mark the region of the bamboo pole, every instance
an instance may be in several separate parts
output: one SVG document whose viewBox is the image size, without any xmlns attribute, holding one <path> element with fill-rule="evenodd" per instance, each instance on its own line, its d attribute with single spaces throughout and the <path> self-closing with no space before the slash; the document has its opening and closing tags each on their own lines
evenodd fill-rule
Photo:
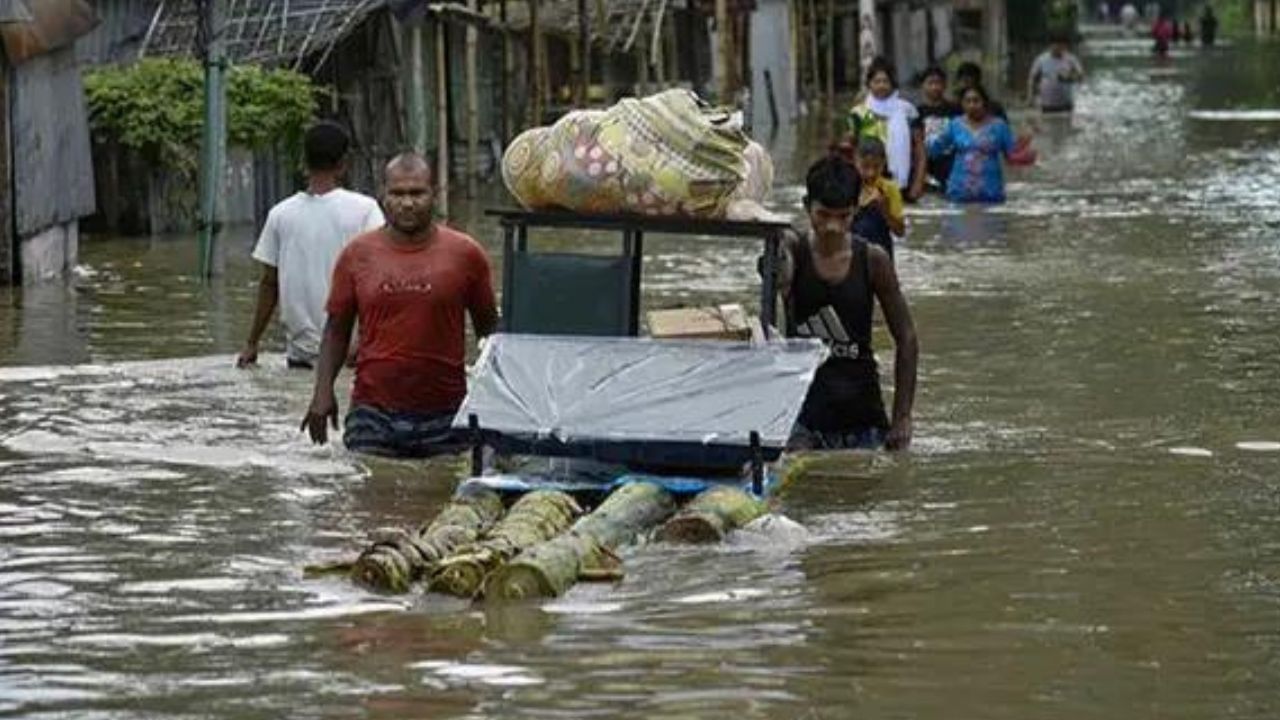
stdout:
<svg viewBox="0 0 1280 720">
<path fill-rule="evenodd" d="M 502 58 L 501 91 L 499 100 L 501 104 L 501 129 L 502 143 L 504 147 L 511 137 L 511 121 L 510 78 L 514 70 L 513 57 L 510 51 L 511 33 L 508 24 L 508 0 L 500 0 L 499 7 L 499 16 L 502 27 L 502 37 L 501 54 Z"/>
<path fill-rule="evenodd" d="M 437 149 L 436 206 L 440 215 L 449 217 L 449 167 L 448 163 L 449 147 L 449 99 L 447 77 L 447 37 L 445 21 L 440 17 L 435 18 L 436 34 L 435 50 L 436 64 L 437 94 Z"/>
<path fill-rule="evenodd" d="M 412 145 L 417 152 L 426 153 L 428 141 L 426 98 L 427 80 L 425 73 L 425 23 L 419 22 L 409 27 L 410 37 L 410 84 L 408 96 L 409 114 L 409 123 Z"/>
<path fill-rule="evenodd" d="M 666 0 L 660 0 L 655 17 L 653 32 L 650 44 L 649 54 L 654 73 L 654 79 L 660 88 L 665 86 L 667 81 L 667 74 L 665 64 L 666 58 L 662 41 L 665 34 L 665 18 Z"/>
<path fill-rule="evenodd" d="M 589 26 L 590 22 L 589 5 L 587 0 L 578 0 L 578 41 L 577 46 L 579 61 L 579 81 L 576 96 L 577 107 L 585 107 L 588 103 L 591 73 L 591 47 Z"/>
<path fill-rule="evenodd" d="M 529 65 L 530 73 L 529 86 L 531 95 L 529 104 L 530 112 L 528 123 L 530 127 L 535 127 L 541 124 L 543 113 L 544 92 L 543 77 L 543 66 L 544 62 L 543 41 L 539 20 L 539 10 L 540 0 L 529 0 L 530 22 L 530 52 L 532 56 Z"/>
<path fill-rule="evenodd" d="M 874 57 L 879 54 L 880 50 L 879 32 L 876 14 L 876 0 L 859 0 L 859 55 L 860 77 L 864 77 Z"/>
<path fill-rule="evenodd" d="M 826 33 L 827 31 L 825 93 L 826 115 L 826 128 L 833 128 L 835 120 L 835 57 L 836 39 L 835 0 L 826 0 Z"/>
<path fill-rule="evenodd" d="M 727 105 L 733 102 L 736 85 L 734 74 L 736 64 L 734 60 L 735 56 L 733 48 L 733 30 L 729 13 L 728 0 L 716 0 L 716 21 L 718 52 L 720 59 L 721 73 L 719 93 L 719 102 L 723 105 Z"/>
<path fill-rule="evenodd" d="M 649 72 L 648 61 L 646 57 L 644 43 L 637 43 L 634 47 L 637 77 L 637 97 L 643 97 L 649 94 Z"/>
<path fill-rule="evenodd" d="M 816 0 L 807 0 L 808 33 L 806 38 L 810 71 L 810 97 L 815 103 L 821 93 L 821 86 L 819 51 L 818 18 L 816 6 Z"/>
<path fill-rule="evenodd" d="M 468 154 L 467 163 L 467 198 L 475 197 L 478 172 L 479 115 L 478 110 L 478 75 L 477 58 L 478 30 L 473 22 L 467 22 L 466 27 L 466 61 Z M 478 12 L 477 0 L 469 0 L 467 8 L 473 12 Z"/>
<path fill-rule="evenodd" d="M 795 64 L 791 73 L 791 79 L 800 94 L 800 98 L 804 98 L 804 77 L 802 48 L 800 27 L 802 20 L 799 3 L 803 0 L 796 0 L 796 2 L 788 2 L 788 10 L 790 30 L 790 57 L 794 59 Z"/>
</svg>

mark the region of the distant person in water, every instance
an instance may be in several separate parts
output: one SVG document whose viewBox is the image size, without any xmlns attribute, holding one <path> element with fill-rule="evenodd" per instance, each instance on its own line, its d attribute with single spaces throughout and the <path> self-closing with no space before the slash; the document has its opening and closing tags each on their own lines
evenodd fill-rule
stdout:
<svg viewBox="0 0 1280 720">
<path fill-rule="evenodd" d="M 1206 3 L 1199 19 L 1200 27 L 1200 36 L 1201 42 L 1204 47 L 1212 47 L 1215 43 L 1218 26 L 1218 20 L 1210 3 Z"/>
<path fill-rule="evenodd" d="M 351 451 L 399 457 L 423 457 L 460 450 L 465 444 L 451 430 L 452 420 L 467 391 L 464 362 L 466 334 L 465 317 L 469 314 L 476 337 L 486 337 L 495 330 L 498 318 L 489 262 L 483 248 L 468 236 L 433 220 L 435 191 L 430 166 L 420 155 L 408 152 L 392 160 L 385 169 L 383 205 L 388 215 L 388 226 L 356 237 L 343 251 L 336 264 L 327 305 L 328 314 L 311 405 L 301 425 L 318 445 L 327 441 L 327 425 L 337 428 L 338 408 L 333 388 L 358 318 L 360 328 L 351 409 L 345 419 L 344 442 Z"/>
<path fill-rule="evenodd" d="M 1151 33 L 1154 43 L 1152 52 L 1162 59 L 1168 56 L 1172 43 L 1176 38 L 1177 30 L 1172 20 L 1162 9 L 1152 27 Z"/>
<path fill-rule="evenodd" d="M 891 450 L 907 449 L 912 439 L 912 417 L 919 351 L 914 325 L 893 264 L 886 251 L 848 232 L 861 191 L 859 177 L 843 158 L 829 156 L 812 165 L 807 173 L 805 207 L 811 229 L 803 234 L 787 233 L 779 266 L 778 289 L 785 302 L 787 336 L 822 339 L 831 353 L 815 374 L 788 445 L 793 449 L 843 449 L 884 447 Z M 886 416 L 872 340 L 873 308 L 878 301 L 895 344 L 893 421 Z"/>
<path fill-rule="evenodd" d="M 270 211 L 252 255 L 262 266 L 255 311 L 246 343 L 237 360 L 238 368 L 257 364 L 260 342 L 278 305 L 284 331 L 287 363 L 290 368 L 312 369 L 318 355 L 325 318 L 324 306 L 335 261 L 349 240 L 363 232 L 383 226 L 384 219 L 376 199 L 341 188 L 351 141 L 343 127 L 331 122 L 319 122 L 308 129 L 304 137 L 304 158 L 308 177 L 306 189 L 277 204 Z"/>
<path fill-rule="evenodd" d="M 959 104 L 947 98 L 947 76 L 945 71 L 937 66 L 932 66 L 924 72 L 921 84 L 921 97 L 917 105 L 922 120 L 926 146 L 934 138 L 941 134 L 947 123 L 953 118 L 961 114 Z M 952 156 L 945 156 L 937 158 L 927 158 L 926 169 L 928 183 L 943 189 L 950 172 Z"/>
<path fill-rule="evenodd" d="M 904 237 L 906 233 L 904 202 L 899 189 L 888 172 L 885 146 L 876 138 L 865 138 L 859 144 L 856 151 L 855 166 L 860 178 L 860 191 L 852 226 L 853 234 L 884 249 L 891 259 L 894 255 L 894 237 Z"/>
<path fill-rule="evenodd" d="M 959 203 L 1002 203 L 1006 199 L 1002 161 L 1015 149 L 1014 139 L 1007 123 L 989 113 L 990 100 L 982 86 L 973 86 L 966 89 L 960 98 L 964 114 L 949 123 L 945 132 L 929 144 L 929 153 L 933 156 L 954 153 L 955 160 L 947 186 L 946 196 L 949 200 Z"/>
<path fill-rule="evenodd" d="M 1121 23 L 1126 30 L 1131 33 L 1137 30 L 1140 17 L 1139 9 L 1131 2 L 1123 4 L 1120 13 L 1120 19 Z"/>
<path fill-rule="evenodd" d="M 1034 60 L 1029 73 L 1027 88 L 1027 102 L 1039 108 L 1043 113 L 1071 113 L 1074 109 L 1074 87 L 1084 79 L 1084 69 L 1078 58 L 1070 52 L 1067 38 L 1060 36 L 1052 38 L 1051 46 Z"/>
<path fill-rule="evenodd" d="M 959 65 L 955 73 L 955 101 L 958 107 L 964 91 L 971 87 L 978 86 L 984 86 L 982 68 L 974 62 L 964 62 Z M 989 110 L 990 114 L 1003 120 L 1008 124 L 1009 118 L 1003 105 L 994 98 L 990 98 Z"/>
<path fill-rule="evenodd" d="M 899 95 L 897 77 L 891 64 L 883 58 L 874 58 L 866 72 L 866 93 L 850 110 L 847 117 L 847 140 L 855 149 L 862 139 L 871 138 L 880 140 L 887 149 L 889 172 L 908 201 L 913 201 L 923 194 L 926 171 L 923 132 L 917 107 Z"/>
</svg>

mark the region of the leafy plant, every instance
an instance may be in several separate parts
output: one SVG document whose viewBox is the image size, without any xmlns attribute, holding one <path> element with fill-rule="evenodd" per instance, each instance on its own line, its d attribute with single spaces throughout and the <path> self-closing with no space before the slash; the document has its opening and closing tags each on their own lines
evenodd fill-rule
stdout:
<svg viewBox="0 0 1280 720">
<path fill-rule="evenodd" d="M 93 130 L 145 155 L 149 160 L 184 175 L 193 175 L 198 163 L 203 120 L 204 69 L 195 60 L 149 59 L 127 66 L 102 68 L 87 74 L 84 82 Z M 281 144 L 296 157 L 300 149 L 302 134 L 316 111 L 318 90 L 307 76 L 285 70 L 270 70 L 248 65 L 229 68 L 226 87 L 228 144 L 254 149 Z"/>
</svg>

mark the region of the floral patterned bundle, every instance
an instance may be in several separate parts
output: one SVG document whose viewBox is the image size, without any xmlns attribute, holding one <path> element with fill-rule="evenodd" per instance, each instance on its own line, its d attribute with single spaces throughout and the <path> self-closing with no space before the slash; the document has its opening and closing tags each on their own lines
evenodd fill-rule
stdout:
<svg viewBox="0 0 1280 720">
<path fill-rule="evenodd" d="M 518 201 L 529 210 L 560 209 L 587 214 L 628 213 L 709 218 L 751 215 L 741 209 L 744 203 L 758 208 L 772 185 L 773 166 L 765 149 L 750 140 L 727 113 L 710 108 L 691 92 L 676 89 L 641 99 L 625 99 L 605 111 L 574 111 L 548 127 L 531 129 L 517 137 L 505 154 L 502 165 L 505 184 Z"/>
</svg>

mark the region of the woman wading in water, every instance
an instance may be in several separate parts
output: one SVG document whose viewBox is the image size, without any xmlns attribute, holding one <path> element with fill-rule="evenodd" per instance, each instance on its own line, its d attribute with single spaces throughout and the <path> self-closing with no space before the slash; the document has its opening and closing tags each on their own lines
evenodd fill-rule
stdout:
<svg viewBox="0 0 1280 720">
<path fill-rule="evenodd" d="M 942 133 L 931 141 L 928 148 L 930 157 L 942 157 L 954 152 L 954 161 L 945 194 L 949 200 L 959 203 L 1002 203 L 1005 199 L 1004 177 L 1002 163 L 1014 149 L 1014 139 L 1008 124 L 989 113 L 990 99 L 982 86 L 973 86 L 965 89 L 960 98 L 964 115 L 951 120 Z"/>
</svg>

